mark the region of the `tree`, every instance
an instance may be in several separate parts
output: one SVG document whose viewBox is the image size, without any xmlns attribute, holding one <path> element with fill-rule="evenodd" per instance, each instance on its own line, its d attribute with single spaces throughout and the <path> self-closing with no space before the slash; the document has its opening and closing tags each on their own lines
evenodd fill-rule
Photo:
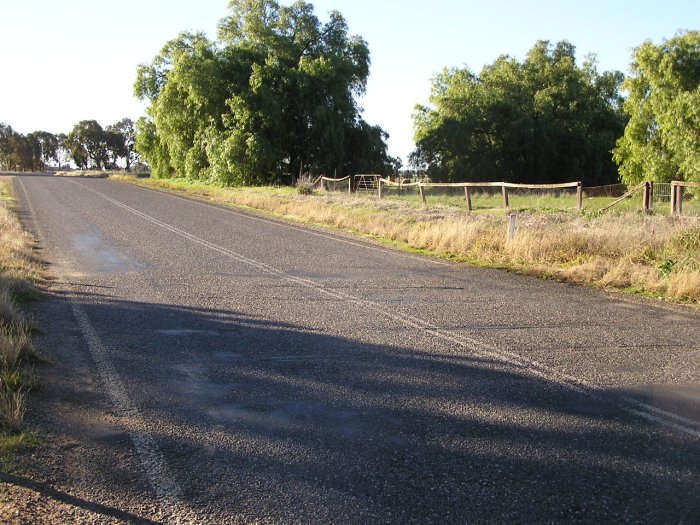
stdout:
<svg viewBox="0 0 700 525">
<path fill-rule="evenodd" d="M 11 142 L 11 138 L 14 133 L 14 131 L 10 125 L 5 123 L 0 123 L 0 167 L 4 170 L 11 170 L 12 158 L 13 152 Z"/>
<path fill-rule="evenodd" d="M 617 171 L 609 153 L 625 125 L 618 90 L 623 74 L 616 72 L 597 73 L 594 57 L 588 57 L 581 68 L 576 65 L 574 46 L 564 40 L 555 45 L 540 40 L 529 52 L 522 63 L 509 56 L 501 56 L 493 64 L 485 66 L 478 76 L 467 68 L 446 69 L 434 78 L 429 106 L 418 105 L 414 114 L 416 149 L 410 157 L 413 165 L 427 170 L 431 177 L 437 180 L 466 181 L 501 180 L 515 182 L 546 183 L 567 180 L 581 180 L 590 185 L 608 183 L 617 180 Z"/>
<path fill-rule="evenodd" d="M 32 145 L 34 155 L 33 164 L 33 169 L 38 170 L 44 169 L 54 162 L 58 163 L 58 139 L 54 134 L 44 131 L 36 131 L 26 136 Z"/>
<path fill-rule="evenodd" d="M 59 170 L 63 167 L 69 165 L 71 157 L 70 148 L 69 150 L 67 135 L 64 133 L 60 133 L 56 135 L 56 157 L 57 166 Z"/>
<path fill-rule="evenodd" d="M 40 141 L 36 132 L 25 135 L 26 143 L 30 153 L 31 158 L 30 165 L 30 171 L 41 171 L 44 167 L 44 163 L 42 157 L 42 144 Z"/>
<path fill-rule="evenodd" d="M 369 52 L 362 38 L 348 36 L 346 22 L 338 12 L 332 12 L 327 23 L 322 25 L 314 14 L 311 4 L 299 1 L 286 8 L 273 0 L 231 0 L 229 6 L 231 14 L 220 22 L 218 42 L 211 42 L 200 33 L 185 33 L 167 43 L 150 65 L 139 66 L 135 88 L 136 96 L 150 102 L 147 120 L 138 122 L 136 148 L 152 166 L 155 175 L 165 177 L 177 174 L 229 184 L 245 184 L 269 182 L 300 171 L 340 173 L 356 168 L 358 148 L 371 152 L 373 165 L 387 167 L 393 161 L 386 155 L 385 132 L 365 124 L 355 98 L 364 92 L 369 71 Z"/>
<path fill-rule="evenodd" d="M 664 182 L 675 180 L 700 181 L 700 81 L 700 31 L 679 32 L 675 37 L 656 46 L 649 40 L 634 50 L 631 74 L 621 86 L 630 94 L 624 104 L 624 110 L 629 116 L 629 121 L 614 151 L 614 157 L 619 166 L 622 179 L 630 185 L 645 180 Z"/>
<path fill-rule="evenodd" d="M 37 146 L 35 140 L 30 140 L 25 136 L 14 131 L 8 124 L 0 123 L 0 166 L 7 170 L 14 171 L 33 171 L 35 162 Z"/>
<path fill-rule="evenodd" d="M 94 120 L 85 120 L 77 123 L 67 137 L 66 142 L 71 155 L 77 167 L 84 169 L 91 167 L 99 170 L 103 169 L 109 160 L 107 138 L 104 129 Z"/>
<path fill-rule="evenodd" d="M 211 127 L 215 132 L 222 128 L 222 115 L 227 112 L 224 64 L 219 50 L 200 33 L 183 33 L 175 39 L 167 43 L 150 66 L 140 66 L 134 91 L 141 100 L 151 100 L 151 105 L 146 109 L 150 119 L 138 122 L 136 148 L 151 165 L 155 176 L 168 177 L 177 172 L 191 178 L 205 178 L 201 172 L 209 167 L 203 137 Z M 231 79 L 234 85 L 248 78 L 244 75 L 241 79 Z M 146 133 L 145 137 L 139 137 L 140 133 Z"/>
<path fill-rule="evenodd" d="M 119 159 L 127 157 L 127 153 L 124 135 L 118 130 L 109 127 L 104 130 L 104 139 L 108 161 L 104 164 L 106 169 L 117 169 Z"/>
<path fill-rule="evenodd" d="M 134 122 L 130 118 L 125 118 L 106 128 L 107 137 L 107 141 L 113 164 L 116 164 L 117 159 L 124 158 L 126 170 L 130 172 L 132 163 L 138 162 L 138 155 L 135 150 L 136 136 L 136 130 Z"/>
</svg>

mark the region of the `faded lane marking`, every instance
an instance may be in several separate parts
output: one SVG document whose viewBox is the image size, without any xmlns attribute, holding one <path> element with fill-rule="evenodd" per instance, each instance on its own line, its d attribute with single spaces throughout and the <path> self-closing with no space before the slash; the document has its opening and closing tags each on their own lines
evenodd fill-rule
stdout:
<svg viewBox="0 0 700 525">
<path fill-rule="evenodd" d="M 133 428 L 144 428 L 142 415 L 137 408 L 133 405 L 116 369 L 110 359 L 106 347 L 90 322 L 82 306 L 71 301 L 72 310 L 95 363 L 106 392 L 118 417 L 129 421 L 128 432 L 134 447 L 144 468 L 149 482 L 158 498 L 169 508 L 179 507 L 181 490 L 170 473 L 162 453 L 154 439 L 146 432 L 136 430 Z"/>
<path fill-rule="evenodd" d="M 655 423 L 683 432 L 696 438 L 700 438 L 700 422 L 686 418 L 669 411 L 662 411 L 627 398 L 612 399 L 604 396 L 600 389 L 584 380 L 564 373 L 526 357 L 461 334 L 456 335 L 441 331 L 438 326 L 409 314 L 386 311 L 384 305 L 358 297 L 342 291 L 332 289 L 316 281 L 295 276 L 266 264 L 210 242 L 146 214 L 108 196 L 92 188 L 74 181 L 70 181 L 123 209 L 145 220 L 177 235 L 237 261 L 300 286 L 311 289 L 338 300 L 352 303 L 375 312 L 379 315 L 461 347 L 478 356 L 496 360 L 522 370 L 598 401 L 612 402 L 625 412 Z"/>
<path fill-rule="evenodd" d="M 105 389 L 118 417 L 127 418 L 139 427 L 144 428 L 143 419 L 139 411 L 133 405 L 108 354 L 107 349 L 89 320 L 82 306 L 71 300 L 72 310 L 95 363 Z M 128 433 L 151 486 L 158 499 L 162 502 L 164 509 L 182 515 L 190 514 L 184 509 L 180 499 L 181 490 L 170 473 L 162 453 L 154 439 L 147 433 L 134 431 L 129 428 Z M 34 209 L 22 180 L 16 178 L 21 188 L 37 235 L 43 237 L 37 221 Z M 180 522 L 180 517 L 175 515 L 176 522 Z"/>
</svg>

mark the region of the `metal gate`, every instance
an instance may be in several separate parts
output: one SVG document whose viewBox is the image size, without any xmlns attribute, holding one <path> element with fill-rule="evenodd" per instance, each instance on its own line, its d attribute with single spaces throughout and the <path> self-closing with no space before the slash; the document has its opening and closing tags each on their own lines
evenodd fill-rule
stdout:
<svg viewBox="0 0 700 525">
<path fill-rule="evenodd" d="M 653 183 L 652 204 L 652 208 L 657 206 L 655 204 L 667 204 L 671 202 L 671 183 L 657 183 Z"/>
<path fill-rule="evenodd" d="M 377 192 L 379 187 L 379 180 L 381 177 L 381 175 L 373 174 L 359 174 L 354 176 L 355 180 L 355 190 L 359 192 L 363 191 L 368 192 Z"/>
</svg>

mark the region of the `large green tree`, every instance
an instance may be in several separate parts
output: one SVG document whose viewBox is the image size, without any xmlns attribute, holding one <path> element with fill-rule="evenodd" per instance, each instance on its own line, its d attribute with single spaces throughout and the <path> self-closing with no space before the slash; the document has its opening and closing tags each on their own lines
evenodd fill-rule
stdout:
<svg viewBox="0 0 700 525">
<path fill-rule="evenodd" d="M 338 12 L 331 12 L 327 23 L 322 24 L 314 14 L 313 5 L 300 1 L 286 8 L 273 0 L 233 0 L 229 3 L 230 15 L 220 22 L 218 40 L 214 43 L 200 33 L 184 33 L 167 43 L 151 64 L 140 66 L 135 87 L 136 96 L 150 102 L 146 117 L 137 123 L 137 149 L 152 167 L 155 175 L 165 177 L 176 174 L 228 184 L 268 183 L 299 172 L 351 173 L 370 164 L 372 170 L 389 171 L 393 160 L 386 153 L 385 132 L 363 121 L 355 99 L 365 91 L 369 67 L 369 52 L 362 38 L 348 36 L 346 22 Z"/>
<path fill-rule="evenodd" d="M 72 130 L 67 136 L 66 143 L 74 162 L 78 168 L 86 169 L 90 167 L 100 170 L 104 168 L 109 162 L 109 153 L 106 134 L 101 125 L 96 120 L 85 120 L 77 123 Z"/>
<path fill-rule="evenodd" d="M 621 176 L 626 183 L 635 183 L 645 180 L 665 182 L 676 180 L 700 181 L 700 31 L 682 32 L 657 46 L 649 41 L 645 42 L 634 51 L 631 74 L 622 85 L 629 95 L 624 104 L 624 110 L 629 116 L 629 121 L 614 153 L 615 160 L 619 164 Z"/>
<path fill-rule="evenodd" d="M 620 72 L 597 73 L 594 57 L 588 57 L 580 68 L 576 63 L 574 46 L 565 41 L 554 44 L 540 40 L 529 52 L 522 62 L 508 56 L 501 56 L 477 75 L 467 68 L 446 69 L 434 78 L 429 106 L 418 105 L 414 117 L 416 148 L 411 157 L 413 165 L 428 171 L 435 180 L 466 181 L 502 180 L 516 182 L 542 183 L 581 180 L 590 185 L 617 181 L 617 171 L 611 157 L 610 151 L 623 130 L 625 121 L 620 109 L 622 101 L 617 90 L 623 78 Z"/>
<path fill-rule="evenodd" d="M 38 170 L 44 169 L 49 165 L 58 162 L 58 139 L 54 134 L 44 131 L 36 131 L 27 135 L 27 138 L 30 142 L 33 152 L 33 169 Z"/>
</svg>

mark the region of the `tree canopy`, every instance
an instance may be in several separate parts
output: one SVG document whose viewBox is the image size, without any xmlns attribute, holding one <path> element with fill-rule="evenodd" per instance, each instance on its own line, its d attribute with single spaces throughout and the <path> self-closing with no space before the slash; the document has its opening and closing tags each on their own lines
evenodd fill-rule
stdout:
<svg viewBox="0 0 700 525">
<path fill-rule="evenodd" d="M 300 0 L 287 8 L 272 0 L 230 0 L 230 14 L 219 23 L 218 41 L 210 41 L 202 33 L 184 33 L 167 43 L 151 64 L 139 66 L 135 88 L 136 97 L 150 102 L 146 116 L 137 123 L 136 148 L 150 164 L 156 176 L 169 177 L 175 174 L 227 184 L 250 184 L 270 182 L 301 171 L 338 174 L 372 170 L 387 173 L 397 161 L 387 156 L 384 131 L 363 121 L 356 99 L 365 91 L 370 62 L 367 44 L 360 37 L 348 35 L 347 24 L 340 13 L 333 11 L 324 25 L 319 22 L 312 5 Z"/>
<path fill-rule="evenodd" d="M 622 85 L 629 94 L 624 104 L 624 110 L 629 116 L 629 122 L 614 152 L 615 160 L 619 165 L 622 179 L 629 184 L 647 180 L 666 182 L 673 180 L 700 181 L 700 31 L 683 32 L 657 46 L 648 40 L 635 50 L 630 75 Z"/>
<path fill-rule="evenodd" d="M 621 109 L 622 100 L 618 91 L 624 75 L 618 72 L 597 73 L 594 57 L 588 57 L 581 68 L 576 65 L 574 46 L 564 40 L 554 45 L 546 41 L 538 41 L 522 62 L 504 54 L 477 75 L 467 68 L 446 69 L 434 78 L 429 106 L 418 105 L 414 114 L 416 150 L 411 155 L 412 164 L 425 169 L 435 180 L 468 181 L 500 180 L 514 182 L 541 183 L 581 180 L 589 185 L 615 183 L 619 177 L 610 152 L 626 124 Z"/>
</svg>

